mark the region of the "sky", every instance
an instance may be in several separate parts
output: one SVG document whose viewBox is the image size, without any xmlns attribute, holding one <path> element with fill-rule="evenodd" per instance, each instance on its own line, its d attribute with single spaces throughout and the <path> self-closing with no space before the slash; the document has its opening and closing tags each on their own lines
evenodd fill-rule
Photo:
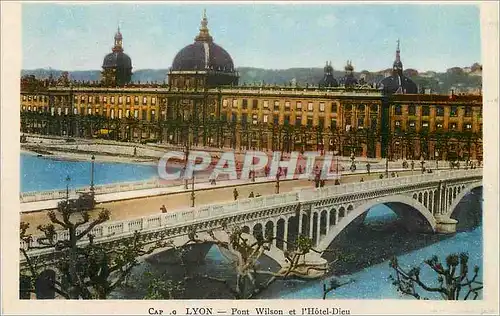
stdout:
<svg viewBox="0 0 500 316">
<path fill-rule="evenodd" d="M 282 69 L 300 67 L 323 67 L 326 60 L 331 61 L 334 69 L 343 69 L 347 60 L 351 60 L 356 71 L 366 70 L 376 71 L 392 67 L 398 37 L 401 42 L 401 57 L 404 67 L 425 71 L 429 70 L 442 71 L 454 66 L 465 67 L 481 61 L 479 7 L 475 5 L 425 4 L 350 4 L 320 3 L 313 4 L 299 3 L 274 4 L 168 3 L 74 3 L 24 3 L 22 9 L 22 21 L 23 69 L 49 68 L 64 70 L 100 70 L 104 56 L 111 51 L 116 30 L 119 24 L 123 37 L 124 52 L 131 57 L 134 69 L 164 69 L 170 66 L 177 52 L 185 46 L 191 44 L 198 33 L 203 10 L 207 12 L 209 30 L 215 42 L 230 53 L 236 67 L 255 67 L 271 69 Z"/>
</svg>

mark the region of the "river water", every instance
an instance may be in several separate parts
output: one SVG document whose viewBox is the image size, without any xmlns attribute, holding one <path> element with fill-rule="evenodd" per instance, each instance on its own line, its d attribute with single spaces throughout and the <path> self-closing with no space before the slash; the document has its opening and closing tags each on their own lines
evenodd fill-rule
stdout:
<svg viewBox="0 0 500 316">
<path fill-rule="evenodd" d="M 470 271 L 474 265 L 483 266 L 483 231 L 481 223 L 482 201 L 482 190 L 478 189 L 469 194 L 459 205 L 453 217 L 459 220 L 459 232 L 453 235 L 425 234 L 408 233 L 399 226 L 397 217 L 387 206 L 379 205 L 370 210 L 363 225 L 354 227 L 348 226 L 330 246 L 336 253 L 349 253 L 355 258 L 345 263 L 333 266 L 333 276 L 353 281 L 330 293 L 328 299 L 400 299 L 409 297 L 401 297 L 388 279 L 392 272 L 388 263 L 389 258 L 396 255 L 402 266 L 422 266 L 421 278 L 429 283 L 435 282 L 435 275 L 423 266 L 423 261 L 436 254 L 444 261 L 446 254 L 466 252 L 470 255 Z M 67 175 L 71 178 L 70 188 L 86 186 L 90 183 L 90 162 L 81 162 L 49 159 L 22 153 L 21 158 L 21 192 L 65 188 Z M 165 280 L 173 280 L 180 273 L 179 269 L 163 262 L 162 257 L 169 257 L 167 252 L 143 263 L 134 272 L 131 278 L 135 286 L 121 289 L 113 295 L 117 298 L 139 299 L 144 297 L 147 287 L 144 271 L 149 271 Z M 95 184 L 101 184 L 151 179 L 157 176 L 156 168 L 152 166 L 118 163 L 100 163 L 95 163 Z M 276 282 L 261 294 L 259 298 L 266 299 L 278 298 L 285 299 L 322 299 L 322 284 L 330 278 L 325 279 L 308 281 L 290 280 Z M 215 245 L 209 251 L 204 261 L 193 266 L 192 270 L 197 274 L 206 274 L 216 277 L 234 277 L 234 270 Z M 221 286 L 211 285 L 196 279 L 179 298 L 230 298 Z M 427 295 L 431 300 L 439 297 Z"/>
<path fill-rule="evenodd" d="M 20 166 L 21 174 L 21 192 L 40 191 L 58 189 L 65 189 L 67 184 L 65 179 L 69 176 L 71 180 L 69 184 L 71 188 L 76 188 L 85 187 L 90 185 L 91 171 L 91 165 L 90 161 L 82 161 L 58 160 L 53 158 L 39 157 L 30 154 L 22 153 Z M 145 165 L 122 163 L 94 162 L 94 181 L 96 185 L 123 182 L 146 180 L 158 177 L 157 167 L 152 165 Z"/>
</svg>

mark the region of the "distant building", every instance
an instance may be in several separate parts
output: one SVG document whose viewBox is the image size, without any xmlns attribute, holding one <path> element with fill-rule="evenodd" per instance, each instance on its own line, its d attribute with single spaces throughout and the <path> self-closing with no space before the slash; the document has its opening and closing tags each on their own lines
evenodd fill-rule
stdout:
<svg viewBox="0 0 500 316">
<path fill-rule="evenodd" d="M 378 87 L 373 87 L 354 78 L 354 68 L 349 60 L 345 68 L 345 76 L 339 80 L 335 79 L 331 62 L 327 62 L 324 68 L 324 76 L 318 87 L 276 86 L 238 86 L 238 74 L 229 53 L 215 43 L 209 34 L 207 16 L 203 14 L 200 31 L 194 42 L 180 50 L 173 60 L 167 84 L 129 84 L 132 66 L 130 58 L 123 53 L 121 32 L 116 32 L 114 51 L 103 60 L 103 82 L 83 84 L 71 81 L 65 76 L 59 86 L 52 80 L 38 80 L 33 77 L 23 77 L 21 83 L 21 132 L 76 137 L 103 138 L 132 142 L 159 142 L 180 146 L 205 146 L 222 148 L 293 151 L 326 150 L 342 156 L 354 155 L 376 158 L 403 159 L 455 159 L 464 158 L 482 159 L 482 96 L 419 94 L 415 83 L 403 75 L 403 66 L 400 58 L 399 43 L 390 77 L 383 79 Z"/>
</svg>

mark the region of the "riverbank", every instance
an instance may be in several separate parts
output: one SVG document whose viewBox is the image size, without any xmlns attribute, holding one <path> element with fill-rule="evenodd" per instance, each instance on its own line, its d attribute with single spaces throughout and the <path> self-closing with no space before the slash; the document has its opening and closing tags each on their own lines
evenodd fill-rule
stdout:
<svg viewBox="0 0 500 316">
<path fill-rule="evenodd" d="M 157 164 L 158 160 L 167 152 L 172 151 L 177 151 L 184 152 L 186 147 L 162 143 L 154 143 L 146 144 L 121 142 L 109 140 L 95 139 L 70 138 L 59 136 L 46 136 L 31 134 L 25 134 L 26 138 L 26 142 L 21 144 L 21 149 L 39 154 L 50 156 L 56 159 L 65 159 L 75 161 L 89 161 L 91 155 L 95 156 L 96 161 L 147 164 Z M 218 159 L 223 152 L 230 151 L 234 152 L 236 161 L 243 162 L 246 149 L 223 148 L 203 146 L 192 146 L 189 150 L 196 151 L 204 151 L 210 153 L 213 159 Z M 379 169 L 384 169 L 386 166 L 386 158 L 380 158 L 355 157 L 355 163 L 358 170 L 366 170 L 366 164 L 369 163 L 372 170 Z M 426 168 L 436 169 L 445 167 L 449 168 L 449 162 L 443 161 L 428 160 L 424 163 Z M 340 169 L 348 170 L 352 163 L 351 158 L 343 156 L 335 156 L 334 160 L 339 162 Z M 397 160 L 392 160 L 387 163 L 390 169 L 401 168 L 404 160 L 401 159 Z M 415 170 L 420 170 L 421 164 L 419 160 L 414 160 L 414 166 Z M 282 152 L 282 159 L 289 159 L 290 153 Z M 271 157 L 272 151 L 263 151 Z M 411 161 L 407 161 L 409 170 Z"/>
<path fill-rule="evenodd" d="M 75 150 L 60 151 L 49 148 L 38 148 L 35 146 L 25 145 L 21 145 L 21 153 L 55 160 L 80 162 L 87 161 L 91 161 L 90 157 L 94 154 L 95 161 L 99 162 L 116 163 L 133 164 L 157 166 L 159 158 L 126 156 L 118 154 L 113 155 L 108 153 L 106 154 L 94 151 L 87 151 L 83 150 L 79 151 Z"/>
</svg>

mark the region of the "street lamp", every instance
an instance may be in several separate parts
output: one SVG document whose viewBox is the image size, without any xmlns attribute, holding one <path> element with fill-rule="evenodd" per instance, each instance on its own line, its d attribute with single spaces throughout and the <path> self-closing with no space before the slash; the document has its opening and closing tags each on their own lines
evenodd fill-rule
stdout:
<svg viewBox="0 0 500 316">
<path fill-rule="evenodd" d="M 385 170 L 386 178 L 390 177 L 389 176 L 389 166 L 388 162 L 389 162 L 387 157 L 386 156 Z"/>
<path fill-rule="evenodd" d="M 191 202 L 191 207 L 194 207 L 195 203 L 195 193 L 194 186 L 195 178 L 193 174 L 192 181 L 192 185 L 191 198 L 192 204 Z"/>
<path fill-rule="evenodd" d="M 281 173 L 277 172 L 276 177 L 276 194 L 279 194 L 280 186 L 280 174 Z"/>
<path fill-rule="evenodd" d="M 355 164 L 355 158 L 354 153 L 351 153 L 351 158 L 350 156 L 351 162 L 351 170 L 353 173 L 356 169 Z"/>
<path fill-rule="evenodd" d="M 185 152 L 185 159 L 184 172 L 184 176 L 185 180 L 184 187 L 187 191 L 188 188 L 188 179 L 186 177 L 186 173 L 188 161 L 189 151 L 188 143 L 186 143 Z"/>
<path fill-rule="evenodd" d="M 70 179 L 69 175 L 68 175 L 65 180 L 66 180 L 66 200 L 68 203 L 69 199 L 69 183 L 71 179 Z"/>
<path fill-rule="evenodd" d="M 91 176 L 90 191 L 92 194 L 93 196 L 94 194 L 94 169 L 95 157 L 93 154 L 91 157 Z"/>
</svg>

